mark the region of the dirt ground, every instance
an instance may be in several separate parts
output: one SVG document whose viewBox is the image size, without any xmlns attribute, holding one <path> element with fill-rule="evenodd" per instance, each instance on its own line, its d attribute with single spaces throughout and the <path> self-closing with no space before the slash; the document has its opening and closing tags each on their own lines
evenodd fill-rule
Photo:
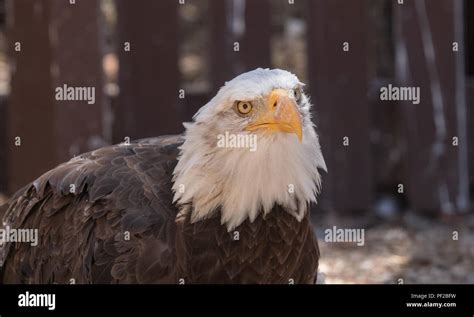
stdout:
<svg viewBox="0 0 474 317">
<path fill-rule="evenodd" d="M 355 217 L 324 217 L 320 222 L 315 220 L 321 253 L 320 269 L 326 284 L 391 283 L 415 284 L 420 283 L 432 284 L 437 283 L 474 283 L 474 214 L 440 219 L 431 219 L 408 213 L 393 221 L 383 221 L 379 219 L 361 220 Z M 363 246 L 358 246 L 354 243 L 341 243 L 325 242 L 325 230 L 335 225 L 339 228 L 365 228 L 365 242 Z"/>
</svg>

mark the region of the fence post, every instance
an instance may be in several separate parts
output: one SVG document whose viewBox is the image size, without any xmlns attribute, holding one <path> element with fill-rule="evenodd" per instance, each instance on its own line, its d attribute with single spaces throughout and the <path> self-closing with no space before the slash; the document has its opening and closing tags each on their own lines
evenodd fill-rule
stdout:
<svg viewBox="0 0 474 317">
<path fill-rule="evenodd" d="M 469 148 L 469 174 L 470 184 L 471 188 L 474 188 L 474 145 L 471 140 L 474 140 L 474 110 L 472 109 L 472 105 L 474 102 L 474 80 L 471 76 L 468 81 L 467 85 L 468 97 L 468 102 L 471 106 L 471 110 L 469 111 L 468 124 L 469 129 L 468 134 L 468 138 L 471 142 Z M 472 196 L 472 190 L 471 193 Z M 474 51 L 473 54 L 474 56 Z"/>
<path fill-rule="evenodd" d="M 7 175 L 8 171 L 7 162 L 7 143 L 6 145 L 7 139 L 7 97 L 3 94 L 0 98 L 0 194 L 7 191 Z"/>
<path fill-rule="evenodd" d="M 162 0 L 158 1 L 150 0 L 137 2 L 126 0 L 117 0 L 118 20 L 118 35 L 119 39 L 117 48 L 120 66 L 119 73 L 119 81 L 120 93 L 118 97 L 115 112 L 113 135 L 114 142 L 122 142 L 126 136 L 132 139 L 178 133 L 183 130 L 180 120 L 181 116 L 178 100 L 179 94 L 178 45 L 177 0 Z"/>
<path fill-rule="evenodd" d="M 247 0 L 245 8 L 245 32 L 242 41 L 242 55 L 245 71 L 251 70 L 260 67 L 264 68 L 271 67 L 270 45 L 271 35 L 271 6 L 268 0 Z"/>
<path fill-rule="evenodd" d="M 421 1 L 406 0 L 403 4 L 394 3 L 396 42 L 396 74 L 399 85 L 420 87 L 420 104 L 414 104 L 409 101 L 401 101 L 406 137 L 406 148 L 405 155 L 406 169 L 405 180 L 410 203 L 418 210 L 429 212 L 441 211 L 449 213 L 467 210 L 469 201 L 468 174 L 466 86 L 464 63 L 463 0 L 445 1 L 441 0 Z"/>
<path fill-rule="evenodd" d="M 100 45 L 99 40 L 99 1 L 78 1 L 72 4 L 68 1 L 11 1 L 9 6 L 11 19 L 7 32 L 9 40 L 9 54 L 11 58 L 12 70 L 11 93 L 8 106 L 8 134 L 7 141 L 9 180 L 9 191 L 13 191 L 25 184 L 62 161 L 69 159 L 74 155 L 104 144 L 101 138 L 102 132 L 101 107 L 103 94 Z M 56 96 L 56 88 L 65 85 L 95 88 L 95 104 L 88 104 L 88 100 L 70 101 L 57 101 Z"/>
<path fill-rule="evenodd" d="M 327 163 L 328 173 L 323 175 L 323 188 L 320 204 L 321 208 L 345 212 L 366 210 L 372 204 L 373 186 L 369 137 L 369 111 L 367 73 L 367 45 L 366 41 L 367 25 L 367 5 L 365 0 L 346 1 L 342 0 L 317 0 L 309 2 L 308 52 L 310 91 L 315 108 L 315 118 L 318 125 L 323 154 Z"/>
<path fill-rule="evenodd" d="M 474 104 L 474 2 L 470 1 L 465 1 L 465 15 L 464 22 L 466 26 L 465 32 L 466 34 L 465 39 L 466 41 L 465 48 L 467 67 L 467 72 L 468 76 L 467 80 L 468 102 L 468 125 L 469 155 L 469 165 L 470 171 L 469 175 L 470 183 L 470 187 L 474 190 L 474 145 L 472 141 L 474 138 L 474 109 L 472 105 Z M 471 189 L 471 195 L 474 193 Z"/>
<path fill-rule="evenodd" d="M 210 0 L 210 35 L 212 39 L 210 52 L 211 58 L 211 79 L 214 91 L 215 92 L 228 80 L 241 73 L 260 67 L 265 68 L 270 66 L 271 5 L 268 0 L 237 1 L 235 0 Z"/>
</svg>

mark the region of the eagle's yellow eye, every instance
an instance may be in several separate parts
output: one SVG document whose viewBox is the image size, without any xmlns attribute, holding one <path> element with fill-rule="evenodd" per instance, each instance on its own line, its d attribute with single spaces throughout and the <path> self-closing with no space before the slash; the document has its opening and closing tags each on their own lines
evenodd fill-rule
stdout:
<svg viewBox="0 0 474 317">
<path fill-rule="evenodd" d="M 241 101 L 237 103 L 237 109 L 240 114 L 245 115 L 250 113 L 252 109 L 252 106 L 250 102 L 247 102 Z"/>
</svg>

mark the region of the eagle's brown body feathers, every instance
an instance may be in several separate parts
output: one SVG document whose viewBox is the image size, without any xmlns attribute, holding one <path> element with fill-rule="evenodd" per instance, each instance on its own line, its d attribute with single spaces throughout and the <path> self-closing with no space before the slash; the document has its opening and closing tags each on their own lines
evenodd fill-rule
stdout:
<svg viewBox="0 0 474 317">
<path fill-rule="evenodd" d="M 180 137 L 162 137 L 149 139 L 126 145 L 111 146 L 89 153 L 55 168 L 21 190 L 13 197 L 4 218 L 5 224 L 13 228 L 38 229 L 39 241 L 37 247 L 26 243 L 13 243 L 2 246 L 0 256 L 3 260 L 2 279 L 4 283 L 289 283 L 314 283 L 316 276 L 319 252 L 308 215 L 301 222 L 277 205 L 264 218 L 261 213 L 253 223 L 247 220 L 230 232 L 220 222 L 219 211 L 214 217 L 191 224 L 189 213 L 179 213 L 178 207 L 172 203 L 172 173 L 177 162 L 178 147 L 182 142 Z"/>
</svg>

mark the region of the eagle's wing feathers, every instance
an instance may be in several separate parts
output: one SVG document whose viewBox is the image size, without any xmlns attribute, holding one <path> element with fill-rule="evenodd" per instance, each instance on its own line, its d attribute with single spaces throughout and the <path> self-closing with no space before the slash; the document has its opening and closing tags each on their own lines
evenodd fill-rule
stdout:
<svg viewBox="0 0 474 317">
<path fill-rule="evenodd" d="M 118 145 L 107 147 L 82 155 L 51 170 L 15 194 L 4 217 L 4 224 L 14 228 L 38 229 L 38 246 L 33 246 L 29 243 L 14 243 L 2 245 L 4 282 L 29 283 L 90 283 L 134 283 L 167 282 L 173 272 L 175 223 L 176 209 L 172 204 L 171 179 L 181 141 L 180 135 L 140 140 L 129 145 Z M 9 253 L 13 247 L 17 250 Z"/>
</svg>

